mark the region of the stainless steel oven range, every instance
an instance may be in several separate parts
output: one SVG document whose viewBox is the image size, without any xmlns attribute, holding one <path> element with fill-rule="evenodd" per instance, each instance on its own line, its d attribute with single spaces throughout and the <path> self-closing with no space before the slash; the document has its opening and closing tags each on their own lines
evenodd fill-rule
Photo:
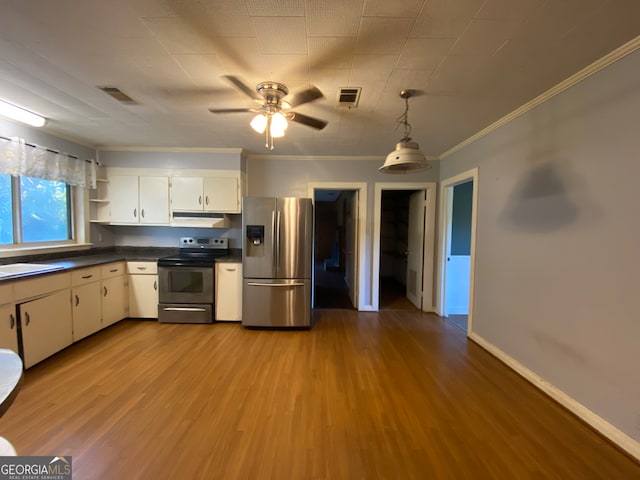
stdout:
<svg viewBox="0 0 640 480">
<path fill-rule="evenodd" d="M 180 241 L 180 249 L 178 255 L 160 258 L 158 262 L 158 278 L 159 292 L 158 321 L 162 323 L 213 323 L 215 319 L 214 297 L 215 287 L 215 271 L 214 267 L 215 259 L 228 254 L 228 239 L 182 237 Z"/>
</svg>

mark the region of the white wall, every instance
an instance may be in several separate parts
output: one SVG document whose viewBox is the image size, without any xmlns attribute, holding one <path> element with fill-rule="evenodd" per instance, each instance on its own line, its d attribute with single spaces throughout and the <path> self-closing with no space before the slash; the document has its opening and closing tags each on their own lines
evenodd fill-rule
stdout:
<svg viewBox="0 0 640 480">
<path fill-rule="evenodd" d="M 640 284 L 640 219 L 638 206 L 638 181 L 640 177 L 640 140 L 638 116 L 640 109 L 640 55 L 637 51 L 440 162 L 442 180 L 478 165 L 478 219 L 473 330 L 480 337 L 636 441 L 640 441 L 640 389 L 639 372 L 640 319 L 636 302 Z"/>
<path fill-rule="evenodd" d="M 362 160 L 358 159 L 348 160 L 320 159 L 309 160 L 292 158 L 288 159 L 262 157 L 256 158 L 249 157 L 247 161 L 248 195 L 257 196 L 308 196 L 308 184 L 315 182 L 366 182 L 368 191 L 367 200 L 367 218 L 365 256 L 368 262 L 358 267 L 363 270 L 361 277 L 365 279 L 360 300 L 361 306 L 370 307 L 372 303 L 372 276 L 373 252 L 374 194 L 376 182 L 435 182 L 439 177 L 439 161 L 431 161 L 432 168 L 426 171 L 405 175 L 392 175 L 380 173 L 377 169 L 385 162 L 383 157 L 377 160 Z"/>
</svg>

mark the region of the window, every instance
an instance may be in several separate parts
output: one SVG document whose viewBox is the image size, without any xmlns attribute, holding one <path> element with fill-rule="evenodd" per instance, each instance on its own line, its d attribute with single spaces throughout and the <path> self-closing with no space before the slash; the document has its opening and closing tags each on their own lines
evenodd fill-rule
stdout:
<svg viewBox="0 0 640 480">
<path fill-rule="evenodd" d="M 49 244 L 55 245 L 73 239 L 71 200 L 71 188 L 63 182 L 23 176 L 15 178 L 5 174 L 0 176 L 0 244 L 4 245 Z"/>
</svg>

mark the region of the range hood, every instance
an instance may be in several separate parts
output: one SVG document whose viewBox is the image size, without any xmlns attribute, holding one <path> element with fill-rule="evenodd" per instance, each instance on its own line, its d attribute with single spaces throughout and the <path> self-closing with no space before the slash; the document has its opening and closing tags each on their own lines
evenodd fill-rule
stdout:
<svg viewBox="0 0 640 480">
<path fill-rule="evenodd" d="M 221 213 L 199 212 L 173 212 L 172 215 L 170 225 L 173 227 L 209 228 L 229 228 L 229 219 L 227 215 Z"/>
</svg>

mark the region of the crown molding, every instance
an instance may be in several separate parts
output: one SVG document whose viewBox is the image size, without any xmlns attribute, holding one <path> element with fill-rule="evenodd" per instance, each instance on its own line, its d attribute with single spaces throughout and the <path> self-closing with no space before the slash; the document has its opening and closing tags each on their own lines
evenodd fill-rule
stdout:
<svg viewBox="0 0 640 480">
<path fill-rule="evenodd" d="M 273 160 L 296 161 L 355 161 L 371 161 L 382 162 L 385 160 L 385 156 L 311 156 L 307 155 L 303 156 L 291 155 L 275 155 L 253 154 L 247 154 L 247 159 L 252 160 Z M 441 159 L 436 156 L 426 156 L 427 161 L 436 161 Z"/>
<path fill-rule="evenodd" d="M 571 76 L 545 92 L 526 103 L 517 109 L 498 120 L 440 155 L 439 158 L 443 159 L 484 137 L 501 127 L 557 95 L 565 91 L 594 74 L 630 54 L 634 52 L 640 48 L 640 36 L 638 36 Z"/>
<path fill-rule="evenodd" d="M 98 146 L 96 148 L 98 152 L 103 151 L 117 151 L 140 152 L 154 152 L 177 153 L 207 153 L 230 154 L 243 154 L 244 152 L 242 148 L 225 148 L 203 147 L 147 147 L 125 146 Z"/>
</svg>

